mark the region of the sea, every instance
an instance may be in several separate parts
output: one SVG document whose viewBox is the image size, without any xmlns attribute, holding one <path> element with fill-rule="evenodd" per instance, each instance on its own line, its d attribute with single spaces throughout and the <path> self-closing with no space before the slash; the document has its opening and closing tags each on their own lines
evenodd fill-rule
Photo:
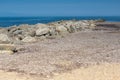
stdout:
<svg viewBox="0 0 120 80">
<path fill-rule="evenodd" d="M 17 26 L 22 24 L 26 24 L 33 25 L 39 23 L 47 23 L 63 20 L 73 20 L 71 19 L 78 20 L 92 20 L 103 19 L 110 22 L 120 22 L 120 16 L 74 16 L 70 17 L 66 16 L 68 17 L 61 16 L 63 17 L 59 16 L 57 16 L 51 17 L 53 16 L 50 16 L 46 17 L 0 17 L 0 27 L 9 27 L 15 25 Z"/>
</svg>

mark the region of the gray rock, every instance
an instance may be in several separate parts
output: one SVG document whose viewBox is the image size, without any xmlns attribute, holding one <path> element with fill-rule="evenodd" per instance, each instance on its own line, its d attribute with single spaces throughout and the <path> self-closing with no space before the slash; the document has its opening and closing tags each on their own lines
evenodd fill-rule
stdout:
<svg viewBox="0 0 120 80">
<path fill-rule="evenodd" d="M 8 32 L 11 33 L 15 32 L 17 30 L 21 30 L 16 26 L 10 26 L 12 27 L 8 27 Z"/>
<path fill-rule="evenodd" d="M 36 39 L 33 37 L 28 36 L 26 37 L 21 41 L 27 43 L 36 42 Z"/>
<path fill-rule="evenodd" d="M 69 33 L 67 29 L 66 27 L 65 29 L 65 27 L 61 25 L 62 26 L 56 26 L 56 30 L 59 34 L 60 35 L 64 35 L 68 33 Z"/>
<path fill-rule="evenodd" d="M 35 27 L 36 29 L 48 27 L 48 25 L 40 23 L 36 24 Z"/>
<path fill-rule="evenodd" d="M 5 28 L 0 28 L 0 34 L 7 34 L 8 32 L 9 31 Z"/>
<path fill-rule="evenodd" d="M 50 26 L 50 29 L 49 36 L 56 36 L 57 35 L 56 28 L 55 26 Z"/>
<path fill-rule="evenodd" d="M 3 43 L 9 43 L 11 41 L 9 37 L 5 34 L 0 34 L 0 42 Z"/>
<path fill-rule="evenodd" d="M 23 35 L 18 35 L 14 37 L 14 40 L 20 41 L 18 40 L 22 40 L 26 37 Z"/>
<path fill-rule="evenodd" d="M 27 34 L 28 36 L 35 37 L 36 33 L 33 29 L 31 32 L 30 30 Z"/>
<path fill-rule="evenodd" d="M 37 30 L 36 31 L 36 36 L 40 36 L 48 34 L 50 31 L 51 30 L 47 27 L 41 27 Z"/>
<path fill-rule="evenodd" d="M 66 20 L 64 21 L 60 21 L 54 22 L 47 24 L 41 24 L 41 23 L 34 25 L 23 24 L 18 26 L 13 26 L 6 28 L 0 28 L 0 42 L 3 43 L 18 43 L 18 44 L 22 42 L 22 43 L 27 42 L 34 42 L 41 37 L 49 39 L 53 39 L 60 36 L 61 38 L 63 35 L 63 38 L 66 34 L 71 33 L 77 32 L 82 30 L 85 31 L 94 30 L 96 27 L 95 23 L 97 22 L 93 20 L 84 20 L 80 21 L 72 20 Z"/>
<path fill-rule="evenodd" d="M 50 31 L 50 29 L 48 25 L 39 23 L 40 24 L 36 24 L 35 27 L 37 30 L 35 31 L 35 35 L 38 36 L 40 36 L 48 34 Z"/>
<path fill-rule="evenodd" d="M 22 34 L 23 30 L 17 30 L 12 33 L 15 35 Z"/>
</svg>

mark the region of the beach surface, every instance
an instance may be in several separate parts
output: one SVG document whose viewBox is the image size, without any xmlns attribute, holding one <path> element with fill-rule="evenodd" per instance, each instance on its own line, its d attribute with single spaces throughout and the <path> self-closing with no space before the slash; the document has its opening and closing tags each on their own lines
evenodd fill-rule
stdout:
<svg viewBox="0 0 120 80">
<path fill-rule="evenodd" d="M 104 64 L 93 66 L 91 66 L 87 68 L 82 68 L 70 71 L 71 72 L 67 72 L 60 74 L 58 74 L 50 78 L 42 78 L 37 76 L 23 75 L 13 72 L 8 72 L 0 71 L 0 80 L 119 80 L 120 78 L 120 64 L 113 63 L 111 64 L 106 63 L 106 65 L 104 62 Z"/>
<path fill-rule="evenodd" d="M 82 31 L 74 33 L 68 34 L 69 35 L 63 37 L 52 39 L 47 39 L 43 41 L 28 44 L 20 45 L 16 45 L 17 48 L 23 48 L 25 49 L 18 52 L 13 55 L 4 54 L 0 54 L 0 70 L 1 68 L 0 75 L 0 80 L 119 80 L 120 78 L 120 68 L 119 70 L 120 64 L 120 23 L 116 22 L 101 22 L 103 23 L 98 23 L 96 24 L 97 26 L 95 30 Z"/>
</svg>

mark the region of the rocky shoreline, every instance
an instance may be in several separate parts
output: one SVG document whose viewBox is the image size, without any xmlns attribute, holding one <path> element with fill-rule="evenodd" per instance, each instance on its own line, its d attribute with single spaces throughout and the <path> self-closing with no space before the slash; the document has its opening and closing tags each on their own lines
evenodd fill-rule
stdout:
<svg viewBox="0 0 120 80">
<path fill-rule="evenodd" d="M 82 68 L 86 69 L 95 65 L 100 65 L 106 63 L 110 63 L 108 64 L 115 63 L 120 63 L 120 58 L 119 60 L 120 54 L 120 23 L 118 22 L 104 22 L 93 20 L 88 20 L 80 21 L 71 20 L 67 21 L 62 21 L 54 22 L 46 24 L 39 24 L 41 23 L 34 25 L 22 25 L 9 27 L 0 29 L 1 34 L 0 35 L 4 37 L 0 37 L 1 42 L 0 47 L 0 70 L 10 72 L 16 72 L 22 74 L 27 74 L 35 76 L 50 77 L 60 73 L 68 72 L 76 69 L 80 69 Z"/>
<path fill-rule="evenodd" d="M 24 24 L 17 26 L 12 26 L 5 28 L 0 28 L 0 55 L 1 53 L 4 54 L 2 53 L 14 54 L 17 50 L 15 46 L 13 49 L 13 44 L 16 45 L 21 45 L 25 43 L 32 43 L 41 41 L 47 39 L 53 39 L 59 37 L 63 37 L 71 33 L 73 33 L 81 31 L 91 31 L 95 30 L 96 26 L 96 22 L 101 22 L 97 20 L 81 20 L 83 21 L 70 20 L 66 21 L 68 20 L 64 21 L 59 21 L 46 24 L 42 24 L 40 23 L 33 25 Z"/>
</svg>

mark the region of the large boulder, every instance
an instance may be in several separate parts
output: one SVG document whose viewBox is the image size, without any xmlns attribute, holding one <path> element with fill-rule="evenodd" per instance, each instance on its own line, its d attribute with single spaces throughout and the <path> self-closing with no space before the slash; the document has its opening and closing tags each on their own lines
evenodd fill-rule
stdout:
<svg viewBox="0 0 120 80">
<path fill-rule="evenodd" d="M 76 32 L 76 27 L 75 29 L 74 22 L 72 21 L 67 21 L 63 24 L 61 25 L 64 25 L 66 27 L 68 32 L 71 33 Z"/>
<path fill-rule="evenodd" d="M 21 30 L 24 30 L 29 28 L 33 26 L 31 25 L 26 24 L 22 24 L 17 27 Z"/>
<path fill-rule="evenodd" d="M 36 30 L 37 29 L 41 28 L 48 27 L 48 25 L 40 23 L 39 23 L 35 25 Z"/>
<path fill-rule="evenodd" d="M 0 43 L 9 43 L 11 41 L 9 37 L 5 34 L 0 34 Z"/>
<path fill-rule="evenodd" d="M 0 34 L 7 34 L 8 32 L 9 31 L 5 28 L 0 28 Z"/>
<path fill-rule="evenodd" d="M 17 30 L 13 32 L 14 35 L 18 35 L 23 33 L 23 30 Z"/>
<path fill-rule="evenodd" d="M 35 36 L 40 36 L 48 34 L 50 31 L 50 29 L 48 25 L 39 23 L 35 25 L 36 30 L 37 29 L 35 34 L 37 35 Z"/>
<path fill-rule="evenodd" d="M 76 21 L 78 22 L 74 22 L 76 23 L 74 24 L 77 30 L 80 30 L 78 29 L 83 30 L 84 30 L 88 28 L 89 24 L 87 21 Z"/>
<path fill-rule="evenodd" d="M 56 36 L 57 35 L 56 28 L 55 26 L 50 26 L 50 29 L 49 36 Z"/>
<path fill-rule="evenodd" d="M 39 27 L 38 31 L 37 29 L 36 32 L 36 36 L 40 36 L 48 34 L 50 31 L 49 27 Z"/>
<path fill-rule="evenodd" d="M 25 24 L 21 24 L 23 25 L 9 27 L 8 30 L 9 34 L 12 36 L 22 35 L 26 35 L 30 32 L 34 30 L 33 29 L 32 25 Z"/>
<path fill-rule="evenodd" d="M 22 35 L 26 36 L 31 35 L 33 36 L 34 35 L 33 31 L 34 33 L 35 29 L 34 25 L 29 25 L 27 24 L 25 25 L 26 24 L 18 26 L 22 32 Z"/>
<path fill-rule="evenodd" d="M 16 25 L 15 26 L 11 26 L 7 28 L 8 32 L 11 34 L 17 30 L 20 30 Z"/>
<path fill-rule="evenodd" d="M 35 37 L 36 33 L 36 31 L 34 30 L 30 30 L 32 31 L 26 32 L 26 36 L 28 36 Z"/>
<path fill-rule="evenodd" d="M 61 25 L 60 26 L 56 26 L 56 30 L 59 34 L 60 35 L 64 35 L 68 33 L 69 33 L 66 27 L 65 27 Z"/>
<path fill-rule="evenodd" d="M 21 41 L 27 43 L 36 42 L 36 39 L 34 37 L 28 36 L 26 37 Z"/>
</svg>

